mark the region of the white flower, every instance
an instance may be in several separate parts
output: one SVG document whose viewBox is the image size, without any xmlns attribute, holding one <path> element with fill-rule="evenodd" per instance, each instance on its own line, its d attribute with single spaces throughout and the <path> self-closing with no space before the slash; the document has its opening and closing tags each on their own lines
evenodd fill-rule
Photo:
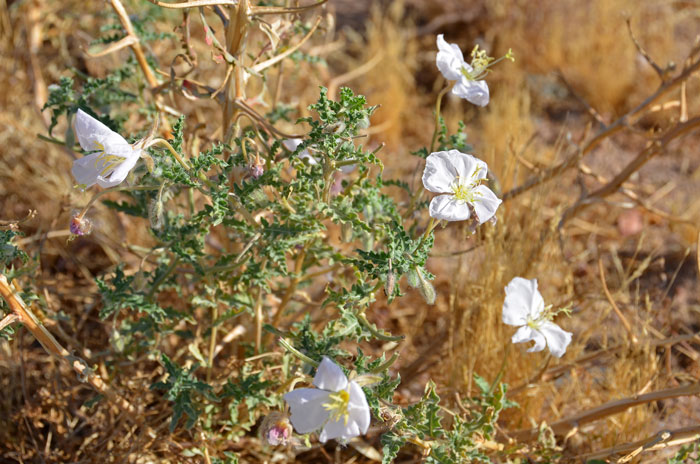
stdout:
<svg viewBox="0 0 700 464">
<path fill-rule="evenodd" d="M 131 145 L 121 136 L 107 127 L 102 123 L 79 109 L 75 118 L 75 132 L 82 149 L 91 154 L 74 161 L 71 172 L 81 188 L 88 188 L 96 183 L 105 188 L 115 186 L 122 182 L 133 168 L 141 155 L 142 149 Z"/>
<path fill-rule="evenodd" d="M 338 439 L 346 441 L 353 437 L 366 433 L 370 423 L 370 410 L 364 393 L 361 387 L 355 381 L 349 381 L 341 369 L 327 357 L 323 357 L 312 383 L 318 388 L 304 388 L 293 390 L 283 396 L 290 408 L 292 425 L 297 432 L 303 434 L 322 428 L 319 439 L 322 443 L 330 439 Z"/>
<path fill-rule="evenodd" d="M 512 343 L 519 343 L 534 340 L 534 346 L 530 348 L 528 352 L 542 351 L 546 345 L 554 356 L 561 357 L 565 352 L 572 338 L 572 333 L 565 331 L 549 320 L 549 313 L 537 288 L 537 279 L 528 280 L 520 277 L 515 277 L 505 288 L 506 295 L 503 307 L 502 319 L 505 324 L 520 326 L 512 338 Z"/>
<path fill-rule="evenodd" d="M 438 52 L 436 58 L 436 65 L 446 79 L 457 81 L 452 89 L 453 94 L 474 104 L 480 106 L 486 106 L 489 102 L 489 89 L 487 84 L 484 80 L 480 80 L 490 61 L 483 52 L 478 53 L 475 48 L 475 55 L 471 65 L 465 61 L 461 49 L 455 44 L 448 44 L 444 39 L 442 34 L 437 36 Z"/>
<path fill-rule="evenodd" d="M 471 215 L 471 208 L 475 212 L 477 221 L 480 225 L 493 217 L 501 201 L 486 185 L 482 185 L 482 181 L 486 178 L 488 169 L 487 164 L 471 155 L 462 153 L 457 150 L 434 152 L 428 156 L 422 179 L 425 188 L 431 192 L 446 194 L 437 196 L 430 202 L 429 213 L 433 218 L 454 221 L 467 220 Z"/>
</svg>

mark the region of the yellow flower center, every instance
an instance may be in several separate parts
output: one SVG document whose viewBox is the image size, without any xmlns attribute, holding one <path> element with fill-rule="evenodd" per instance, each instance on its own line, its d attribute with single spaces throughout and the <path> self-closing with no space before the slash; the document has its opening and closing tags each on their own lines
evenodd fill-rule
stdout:
<svg viewBox="0 0 700 464">
<path fill-rule="evenodd" d="M 457 182 L 453 187 L 453 194 L 457 200 L 468 202 L 473 202 L 473 193 L 470 185 L 461 184 Z"/>
<path fill-rule="evenodd" d="M 99 175 L 104 176 L 115 168 L 125 160 L 126 158 L 120 156 L 108 154 L 106 153 L 104 145 L 100 142 L 94 141 L 95 149 L 100 154 L 96 157 L 95 164 L 95 169 L 102 169 Z"/>
<path fill-rule="evenodd" d="M 349 393 L 345 390 L 341 390 L 341 391 L 329 394 L 329 402 L 324 404 L 323 407 L 330 412 L 330 418 L 335 421 L 339 421 L 342 417 L 345 425 L 347 425 L 349 418 L 348 408 L 350 397 Z"/>
</svg>

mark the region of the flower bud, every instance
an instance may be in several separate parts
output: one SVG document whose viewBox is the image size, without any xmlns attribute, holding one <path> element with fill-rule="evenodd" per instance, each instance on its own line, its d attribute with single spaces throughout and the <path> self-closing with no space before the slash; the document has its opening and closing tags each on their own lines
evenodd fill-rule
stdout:
<svg viewBox="0 0 700 464">
<path fill-rule="evenodd" d="M 386 277 L 384 292 L 387 297 L 391 298 L 394 292 L 395 285 L 396 281 L 396 278 L 394 273 L 393 270 L 389 270 Z"/>
<path fill-rule="evenodd" d="M 418 275 L 419 271 L 418 267 L 414 267 L 408 271 L 407 276 L 409 286 L 413 288 L 417 288 L 420 284 L 420 279 Z"/>
<path fill-rule="evenodd" d="M 92 224 L 90 220 L 84 217 L 79 214 L 74 214 L 71 219 L 70 226 L 69 226 L 71 234 L 78 236 L 89 235 L 92 229 Z"/>
<path fill-rule="evenodd" d="M 292 426 L 286 414 L 278 412 L 272 412 L 266 416 L 261 426 L 261 436 L 267 443 L 273 446 L 286 445 L 289 441 L 292 435 Z"/>
<path fill-rule="evenodd" d="M 352 240 L 352 234 L 353 230 L 352 223 L 348 221 L 341 224 L 341 238 L 343 242 L 348 243 Z"/>
<path fill-rule="evenodd" d="M 256 179 L 263 175 L 264 171 L 264 169 L 262 163 L 257 163 L 257 162 L 249 166 L 249 174 L 250 174 L 252 178 Z"/>
<path fill-rule="evenodd" d="M 159 194 L 159 197 L 153 200 L 150 206 L 149 211 L 149 221 L 152 229 L 157 230 L 161 230 L 164 224 L 164 217 L 163 202 Z"/>
</svg>

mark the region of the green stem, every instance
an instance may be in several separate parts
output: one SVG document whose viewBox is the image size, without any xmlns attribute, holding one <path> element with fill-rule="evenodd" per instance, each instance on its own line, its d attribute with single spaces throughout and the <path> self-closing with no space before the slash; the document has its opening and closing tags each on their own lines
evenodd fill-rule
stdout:
<svg viewBox="0 0 700 464">
<path fill-rule="evenodd" d="M 505 345 L 504 354 L 502 362 L 500 369 L 489 390 L 489 394 L 493 393 L 493 392 L 503 376 L 507 365 L 508 356 L 510 349 L 512 343 L 508 340 Z"/>
<path fill-rule="evenodd" d="M 401 341 L 406 337 L 402 335 L 398 336 L 394 336 L 388 335 L 378 329 L 372 324 L 367 320 L 364 314 L 357 314 L 356 317 L 359 323 L 364 327 L 376 338 L 383 341 Z"/>
<path fill-rule="evenodd" d="M 171 264 L 164 273 L 159 276 L 153 284 L 146 298 L 151 302 L 157 289 L 174 270 L 179 262 L 179 258 L 175 257 Z"/>
<path fill-rule="evenodd" d="M 283 338 L 280 338 L 278 342 L 288 351 L 293 355 L 299 359 L 317 368 L 320 362 L 315 361 L 302 353 L 292 346 L 290 342 Z"/>
<path fill-rule="evenodd" d="M 182 167 L 188 172 L 191 168 L 189 165 L 181 156 L 172 146 L 169 142 L 161 138 L 157 138 L 152 140 L 148 144 L 146 148 L 158 144 L 163 146 L 168 149 L 168 150 L 175 158 Z"/>
<path fill-rule="evenodd" d="M 132 191 L 153 190 L 157 190 L 161 188 L 159 184 L 158 186 L 143 186 L 121 187 L 111 187 L 96 193 L 93 196 L 83 209 L 80 212 L 76 217 L 78 220 L 82 219 L 87 212 L 92 206 L 96 201 L 97 199 L 106 194 L 118 191 Z"/>
<path fill-rule="evenodd" d="M 384 371 L 390 367 L 397 360 L 399 356 L 398 352 L 394 352 L 391 357 L 388 360 L 381 364 L 371 371 L 373 373 L 380 373 Z"/>
<path fill-rule="evenodd" d="M 441 104 L 442 99 L 447 92 L 452 88 L 448 85 L 438 95 L 435 107 L 435 126 L 433 136 L 431 141 L 429 153 L 433 153 L 438 136 L 440 128 Z"/>
</svg>

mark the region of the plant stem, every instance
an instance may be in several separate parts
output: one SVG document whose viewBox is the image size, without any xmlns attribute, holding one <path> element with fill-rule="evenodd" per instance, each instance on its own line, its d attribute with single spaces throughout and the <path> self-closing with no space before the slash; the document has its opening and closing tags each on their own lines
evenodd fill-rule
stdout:
<svg viewBox="0 0 700 464">
<path fill-rule="evenodd" d="M 441 103 L 442 99 L 446 93 L 450 90 L 452 86 L 448 85 L 439 93 L 436 101 L 435 110 L 435 127 L 431 142 L 430 147 L 429 153 L 433 153 L 440 129 Z"/>
<path fill-rule="evenodd" d="M 278 342 L 282 346 L 293 355 L 299 359 L 315 367 L 318 367 L 319 363 L 310 358 L 302 353 L 292 346 L 290 342 L 283 338 L 280 338 Z"/>
<path fill-rule="evenodd" d="M 216 320 L 218 316 L 218 308 L 215 304 L 212 308 L 212 325 L 210 339 L 208 360 L 207 367 L 207 382 L 210 382 L 214 356 L 215 356 L 217 333 L 218 328 L 216 324 Z"/>
<path fill-rule="evenodd" d="M 161 138 L 157 138 L 152 140 L 148 144 L 146 148 L 157 144 L 161 145 L 168 149 L 169 151 L 175 158 L 182 167 L 188 172 L 191 168 L 189 165 L 181 156 L 172 146 L 169 142 Z"/>
</svg>

